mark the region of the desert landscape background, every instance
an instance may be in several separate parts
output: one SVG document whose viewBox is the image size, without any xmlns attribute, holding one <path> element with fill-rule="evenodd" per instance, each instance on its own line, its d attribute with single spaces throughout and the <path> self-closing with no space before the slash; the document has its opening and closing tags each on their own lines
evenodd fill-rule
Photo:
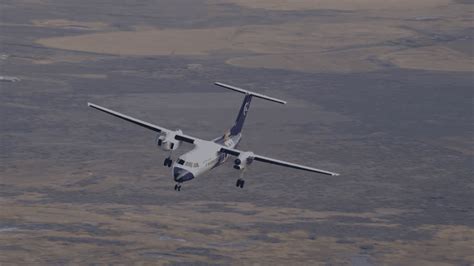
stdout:
<svg viewBox="0 0 474 266">
<path fill-rule="evenodd" d="M 0 3 L 0 76 L 19 78 L 0 80 L 0 264 L 103 264 L 242 265 L 470 265 L 474 263 L 474 209 L 472 100 L 473 76 L 473 1 L 429 0 L 408 1 L 344 0 L 181 0 L 139 1 L 5 0 Z M 154 146 L 154 133 L 87 108 L 86 102 L 93 102 L 141 119 L 205 139 L 215 138 L 231 126 L 243 97 L 212 85 L 216 80 L 288 100 L 288 105 L 282 106 L 258 100 L 253 101 L 240 148 L 273 157 L 342 173 L 336 178 L 254 163 L 246 174 L 246 187 L 242 190 L 234 187 L 239 174 L 228 164 L 187 183 L 177 193 L 169 169 L 161 167 L 166 154 Z"/>
</svg>

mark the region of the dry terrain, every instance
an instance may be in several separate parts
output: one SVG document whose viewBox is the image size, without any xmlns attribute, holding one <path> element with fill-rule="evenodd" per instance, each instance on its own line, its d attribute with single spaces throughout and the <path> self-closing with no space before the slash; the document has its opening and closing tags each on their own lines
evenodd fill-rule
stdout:
<svg viewBox="0 0 474 266">
<path fill-rule="evenodd" d="M 472 71 L 472 59 L 462 51 L 457 51 L 449 47 L 450 43 L 466 37 L 462 31 L 472 26 L 472 10 L 465 5 L 456 5 L 447 0 L 411 1 L 378 1 L 370 0 L 348 1 L 318 1 L 310 0 L 286 1 L 255 1 L 230 1 L 246 7 L 275 10 L 305 10 L 316 12 L 323 10 L 331 10 L 330 14 L 323 16 L 307 16 L 273 24 L 252 24 L 227 27 L 211 27 L 182 29 L 142 26 L 126 31 L 102 31 L 95 33 L 39 39 L 37 43 L 50 47 L 99 53 L 123 55 L 207 55 L 219 52 L 231 55 L 253 54 L 250 56 L 235 56 L 226 61 L 229 64 L 243 67 L 284 69 L 311 72 L 359 72 L 376 70 L 391 65 L 403 68 L 451 71 Z M 60 20 L 50 20 L 35 24 L 68 27 L 81 24 Z M 445 40 L 440 44 L 432 40 L 437 34 L 462 34 L 457 38 Z M 103 26 L 103 23 L 81 23 L 87 28 Z M 336 10 L 359 11 L 339 14 Z M 215 5 L 220 2 L 211 2 Z"/>
<path fill-rule="evenodd" d="M 83 0 L 5 0 L 0 2 L 0 76 L 17 77 L 17 82 L 0 81 L 0 265 L 84 265 L 93 264 L 188 265 L 474 265 L 474 202 L 472 121 L 473 53 L 472 1 L 468 0 L 338 0 L 183 0 L 169 1 Z M 187 183 L 177 193 L 169 169 L 161 166 L 166 154 L 154 146 L 156 134 L 87 108 L 86 102 L 93 102 L 169 128 L 179 128 L 191 135 L 209 140 L 223 133 L 232 123 L 243 97 L 211 85 L 217 80 L 287 100 L 285 107 L 254 99 L 240 148 L 341 173 L 336 179 L 255 162 L 246 174 L 246 188 L 237 190 L 235 182 L 239 175 L 229 163 Z M 186 144 L 179 153 L 193 148 Z"/>
</svg>

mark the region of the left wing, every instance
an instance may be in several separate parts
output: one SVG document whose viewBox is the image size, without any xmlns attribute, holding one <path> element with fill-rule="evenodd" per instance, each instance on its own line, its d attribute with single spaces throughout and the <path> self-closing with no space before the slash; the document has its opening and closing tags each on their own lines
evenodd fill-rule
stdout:
<svg viewBox="0 0 474 266">
<path fill-rule="evenodd" d="M 340 174 L 332 172 L 331 172 L 302 165 L 292 163 L 263 156 L 255 154 L 252 155 L 253 160 L 268 163 L 282 166 L 301 170 L 334 176 L 338 176 Z M 225 147 L 220 148 L 220 152 L 231 155 L 235 156 L 239 156 L 239 155 L 244 152 L 236 149 L 232 149 Z"/>
<path fill-rule="evenodd" d="M 182 141 L 193 144 L 196 140 L 200 140 L 200 139 L 186 135 L 182 134 L 177 134 L 173 131 L 153 124 L 137 119 L 121 113 L 112 110 L 107 108 L 96 105 L 92 103 L 88 103 L 88 106 L 103 112 L 114 116 L 124 120 L 130 122 L 148 129 L 159 133 L 162 132 L 167 133 L 171 132 L 175 133 L 175 139 L 181 141 Z"/>
</svg>

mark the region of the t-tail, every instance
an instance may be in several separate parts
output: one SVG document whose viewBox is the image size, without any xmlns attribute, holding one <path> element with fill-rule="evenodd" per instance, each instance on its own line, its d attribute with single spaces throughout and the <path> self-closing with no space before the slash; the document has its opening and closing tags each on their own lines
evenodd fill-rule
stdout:
<svg viewBox="0 0 474 266">
<path fill-rule="evenodd" d="M 241 133 L 243 126 L 249 110 L 251 101 L 253 97 L 255 97 L 271 101 L 282 104 L 286 104 L 286 101 L 271 97 L 261 94 L 246 90 L 218 82 L 215 82 L 215 85 L 231 90 L 241 93 L 246 94 L 243 101 L 239 112 L 234 125 L 233 126 L 230 131 L 230 136 L 235 136 Z"/>
</svg>

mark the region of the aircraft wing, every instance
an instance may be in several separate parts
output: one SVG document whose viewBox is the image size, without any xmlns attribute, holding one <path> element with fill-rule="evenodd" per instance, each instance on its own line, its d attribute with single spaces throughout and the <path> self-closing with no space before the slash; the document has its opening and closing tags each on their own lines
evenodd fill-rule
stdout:
<svg viewBox="0 0 474 266">
<path fill-rule="evenodd" d="M 252 157 L 254 161 L 256 161 L 273 164 L 282 166 L 301 170 L 318 173 L 328 175 L 334 176 L 338 176 L 340 174 L 332 172 L 331 172 L 302 165 L 284 161 L 271 158 L 255 154 L 253 154 Z M 244 152 L 236 149 L 232 149 L 225 147 L 220 148 L 220 152 L 235 156 L 239 156 L 239 155 Z"/>
<path fill-rule="evenodd" d="M 127 121 L 143 127 L 148 129 L 159 133 L 162 132 L 168 133 L 169 132 L 175 132 L 171 130 L 152 124 L 135 118 L 129 116 L 98 105 L 96 105 L 92 103 L 88 103 L 88 106 L 103 112 Z M 176 134 L 174 139 L 181 141 L 189 143 L 194 144 L 195 141 L 200 139 L 197 138 L 182 134 Z"/>
</svg>

